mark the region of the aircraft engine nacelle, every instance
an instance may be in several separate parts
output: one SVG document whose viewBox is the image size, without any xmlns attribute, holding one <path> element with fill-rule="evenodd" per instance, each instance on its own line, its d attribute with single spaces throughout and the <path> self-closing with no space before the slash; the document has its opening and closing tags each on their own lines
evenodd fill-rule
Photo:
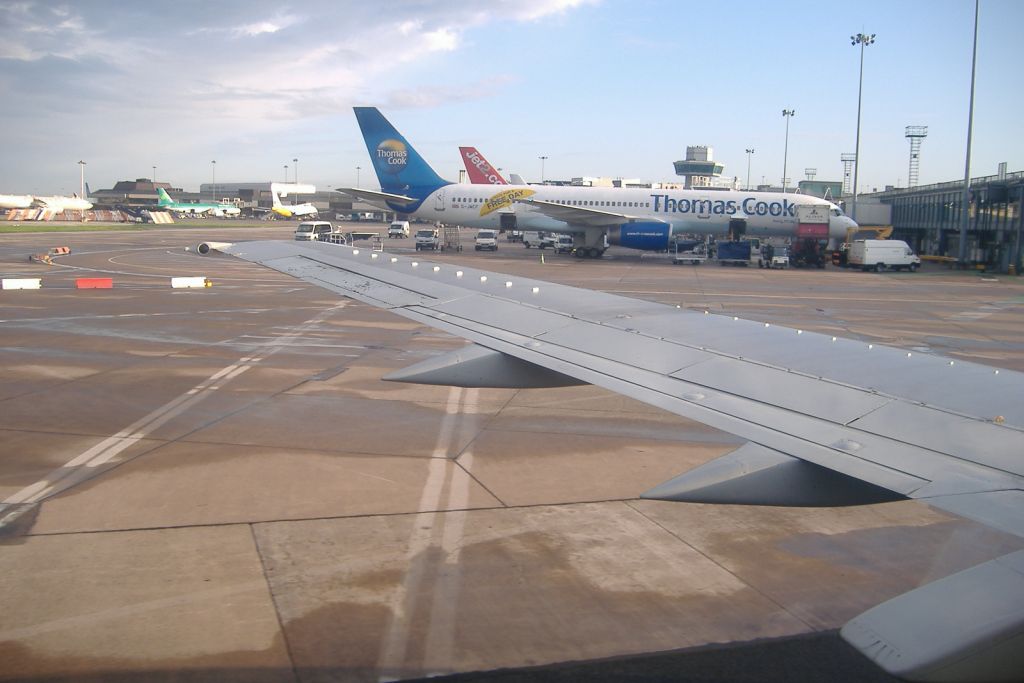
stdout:
<svg viewBox="0 0 1024 683">
<path fill-rule="evenodd" d="M 608 235 L 609 243 L 635 249 L 655 251 L 668 250 L 671 226 L 660 222 L 633 222 L 623 224 L 610 230 Z"/>
<path fill-rule="evenodd" d="M 196 245 L 195 251 L 199 254 L 205 256 L 210 254 L 210 252 L 231 246 L 231 243 L 213 242 L 204 242 Z"/>
</svg>

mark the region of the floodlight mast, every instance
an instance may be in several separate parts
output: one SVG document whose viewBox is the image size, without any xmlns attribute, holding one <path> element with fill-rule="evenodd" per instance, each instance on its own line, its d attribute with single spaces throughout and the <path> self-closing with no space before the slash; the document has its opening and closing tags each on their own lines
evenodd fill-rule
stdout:
<svg viewBox="0 0 1024 683">
<path fill-rule="evenodd" d="M 784 164 L 782 182 L 782 192 L 786 194 L 787 181 L 786 172 L 788 156 L 788 141 L 789 119 L 795 115 L 795 110 L 782 109 L 782 114 L 786 121 L 786 129 L 784 151 Z"/>
<path fill-rule="evenodd" d="M 860 70 L 858 92 L 858 101 L 855 155 L 851 210 L 850 217 L 856 222 L 856 208 L 858 189 L 859 160 L 862 97 L 864 51 L 865 47 L 874 43 L 876 34 L 868 34 L 859 33 L 851 37 L 851 45 L 855 46 L 860 45 Z"/>
</svg>

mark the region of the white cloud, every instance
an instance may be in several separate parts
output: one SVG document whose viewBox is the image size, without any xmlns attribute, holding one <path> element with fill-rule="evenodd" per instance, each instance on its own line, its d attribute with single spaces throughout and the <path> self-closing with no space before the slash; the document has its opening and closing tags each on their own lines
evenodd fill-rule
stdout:
<svg viewBox="0 0 1024 683">
<path fill-rule="evenodd" d="M 232 28 L 231 32 L 237 36 L 255 37 L 264 34 L 273 34 L 291 27 L 302 22 L 303 18 L 295 15 L 285 14 L 279 14 L 272 19 L 255 22 L 246 24 Z M 203 31 L 210 32 L 214 32 L 218 29 L 212 28 L 208 28 Z"/>
</svg>

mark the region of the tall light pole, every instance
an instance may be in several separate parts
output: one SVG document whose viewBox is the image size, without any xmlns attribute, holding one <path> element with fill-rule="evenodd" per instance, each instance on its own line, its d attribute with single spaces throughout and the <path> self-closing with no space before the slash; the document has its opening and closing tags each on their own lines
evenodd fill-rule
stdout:
<svg viewBox="0 0 1024 683">
<path fill-rule="evenodd" d="M 152 167 L 152 175 L 151 179 L 154 184 L 155 184 L 156 180 L 156 168 L 157 168 L 154 164 Z"/>
<path fill-rule="evenodd" d="M 359 188 L 360 184 L 360 174 L 361 168 L 360 166 L 356 166 L 357 177 L 356 188 Z"/>
<path fill-rule="evenodd" d="M 782 109 L 782 114 L 786 121 L 786 127 L 784 151 L 784 164 L 782 182 L 783 193 L 786 193 L 787 181 L 787 176 L 786 176 L 788 156 L 788 139 L 789 121 L 791 117 L 795 115 L 795 110 Z"/>
<path fill-rule="evenodd" d="M 211 171 L 212 177 L 211 190 L 212 200 L 215 201 L 216 193 L 216 185 L 215 176 L 216 160 L 211 160 Z"/>
<path fill-rule="evenodd" d="M 550 157 L 546 156 L 538 156 L 539 160 L 541 160 L 542 171 L 541 178 L 541 184 L 544 184 L 545 180 L 545 161 Z"/>
<path fill-rule="evenodd" d="M 289 166 L 286 164 L 283 166 L 284 170 L 284 181 L 286 185 L 288 182 L 288 170 Z"/>
<path fill-rule="evenodd" d="M 748 192 L 750 189 L 750 182 L 751 160 L 752 155 L 756 150 L 753 148 L 746 148 L 745 151 L 748 157 L 748 167 L 746 188 Z"/>
<path fill-rule="evenodd" d="M 80 167 L 80 197 L 85 199 L 85 190 L 84 173 L 86 162 L 82 160 L 80 160 L 77 162 Z"/>
<path fill-rule="evenodd" d="M 858 191 L 858 178 L 860 161 L 859 154 L 862 95 L 864 49 L 865 47 L 874 43 L 876 34 L 867 35 L 859 32 L 858 34 L 851 36 L 851 45 L 855 46 L 860 45 L 860 67 L 858 93 L 858 102 L 854 168 L 854 174 L 850 217 L 856 220 L 856 206 Z"/>
<path fill-rule="evenodd" d="M 297 185 L 298 181 L 298 160 L 297 158 L 293 158 L 293 162 L 294 164 L 293 169 L 294 177 L 294 181 Z"/>
<path fill-rule="evenodd" d="M 966 259 L 966 248 L 969 215 L 970 183 L 970 168 L 975 86 L 975 74 L 977 50 L 977 42 L 979 2 L 976 0 L 972 64 L 971 91 L 970 96 L 964 185 L 961 200 L 960 225 L 958 252 L 958 261 L 961 268 L 965 267 Z"/>
</svg>

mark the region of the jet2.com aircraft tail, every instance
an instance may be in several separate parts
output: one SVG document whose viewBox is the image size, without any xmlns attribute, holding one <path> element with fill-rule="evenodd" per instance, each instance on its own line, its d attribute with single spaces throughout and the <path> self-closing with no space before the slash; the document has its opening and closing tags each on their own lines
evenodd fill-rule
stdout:
<svg viewBox="0 0 1024 683">
<path fill-rule="evenodd" d="M 375 107 L 355 107 L 354 111 L 382 190 L 386 193 L 414 197 L 421 202 L 437 189 L 451 183 L 441 178 L 382 114 Z M 419 206 L 402 206 L 403 211 L 413 211 Z"/>
</svg>

